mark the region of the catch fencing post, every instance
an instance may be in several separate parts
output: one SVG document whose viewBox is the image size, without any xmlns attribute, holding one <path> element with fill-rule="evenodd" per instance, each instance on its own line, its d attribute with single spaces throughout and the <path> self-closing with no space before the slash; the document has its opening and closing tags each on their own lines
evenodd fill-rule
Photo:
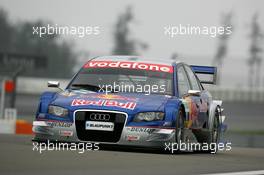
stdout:
<svg viewBox="0 0 264 175">
<path fill-rule="evenodd" d="M 5 80 L 6 82 L 5 77 L 2 82 L 1 95 L 0 110 L 0 118 L 4 119 L 4 111 L 5 97 Z"/>
</svg>

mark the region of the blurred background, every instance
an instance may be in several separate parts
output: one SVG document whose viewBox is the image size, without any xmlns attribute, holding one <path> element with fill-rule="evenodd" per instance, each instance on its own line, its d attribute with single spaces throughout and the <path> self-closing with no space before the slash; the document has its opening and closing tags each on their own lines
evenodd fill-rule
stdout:
<svg viewBox="0 0 264 175">
<path fill-rule="evenodd" d="M 59 80 L 64 87 L 69 80 L 85 61 L 95 56 L 108 55 L 140 55 L 165 62 L 178 61 L 183 61 L 189 64 L 206 65 L 213 65 L 218 67 L 218 86 L 208 86 L 215 99 L 223 99 L 226 119 L 228 126 L 227 139 L 232 141 L 233 145 L 247 147 L 264 147 L 264 130 L 263 126 L 264 118 L 263 108 L 264 104 L 264 73 L 263 68 L 264 52 L 264 0 L 207 0 L 201 1 L 193 0 L 181 1 L 169 0 L 165 1 L 135 0 L 118 0 L 114 1 L 94 0 L 79 0 L 75 1 L 51 0 L 42 1 L 38 0 L 0 0 L 0 55 L 1 113 L 0 117 L 14 116 L 32 123 L 38 105 L 38 101 L 41 93 L 47 90 L 46 84 L 48 80 Z M 207 35 L 177 35 L 172 38 L 165 34 L 164 27 L 179 25 L 204 26 L 230 26 L 233 32 L 229 35 L 225 34 L 214 37 Z M 99 35 L 88 35 L 81 37 L 74 35 L 64 35 L 56 34 L 39 36 L 33 34 L 33 27 L 47 25 L 62 26 L 99 26 Z"/>
</svg>

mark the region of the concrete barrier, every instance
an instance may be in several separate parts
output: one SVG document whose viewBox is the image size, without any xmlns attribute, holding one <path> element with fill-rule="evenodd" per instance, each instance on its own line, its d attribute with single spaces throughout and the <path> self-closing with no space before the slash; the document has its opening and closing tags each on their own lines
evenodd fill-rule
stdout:
<svg viewBox="0 0 264 175">
<path fill-rule="evenodd" d="M 17 110 L 13 108 L 6 108 L 4 114 L 3 118 L 0 119 L 0 133 L 3 134 L 29 134 L 29 135 L 33 134 L 32 129 L 32 123 L 29 122 L 25 120 L 17 119 Z"/>
<path fill-rule="evenodd" d="M 221 99 L 225 101 L 238 102 L 264 102 L 264 89 L 260 89 L 238 88 L 232 88 L 218 87 L 217 86 L 209 88 L 209 90 L 212 94 L 215 99 Z"/>
<path fill-rule="evenodd" d="M 16 130 L 16 120 L 0 119 L 0 133 L 5 134 L 14 134 Z"/>
</svg>

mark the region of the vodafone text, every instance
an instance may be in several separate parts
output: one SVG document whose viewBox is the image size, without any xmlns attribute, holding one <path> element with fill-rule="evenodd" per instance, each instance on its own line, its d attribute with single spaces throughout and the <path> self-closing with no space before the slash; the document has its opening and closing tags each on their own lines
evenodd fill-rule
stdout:
<svg viewBox="0 0 264 175">
<path fill-rule="evenodd" d="M 155 71 L 171 73 L 173 72 L 173 67 L 171 66 L 159 64 L 152 64 L 136 62 L 128 62 L 110 61 L 90 61 L 84 65 L 84 68 L 120 68 L 135 69 L 144 70 Z"/>
</svg>

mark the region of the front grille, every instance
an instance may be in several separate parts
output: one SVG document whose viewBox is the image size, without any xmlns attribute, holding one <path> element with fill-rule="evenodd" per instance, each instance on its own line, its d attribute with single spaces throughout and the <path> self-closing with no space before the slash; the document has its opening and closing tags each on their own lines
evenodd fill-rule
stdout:
<svg viewBox="0 0 264 175">
<path fill-rule="evenodd" d="M 122 132 L 126 119 L 126 115 L 122 113 L 113 112 L 109 111 L 99 111 L 83 110 L 81 111 L 76 111 L 75 114 L 75 125 L 77 133 L 78 138 L 82 141 L 106 142 L 118 142 L 121 136 Z M 90 130 L 86 130 L 85 125 L 86 125 L 86 121 L 97 121 L 93 119 L 89 119 L 91 114 L 106 114 L 110 115 L 110 117 L 107 121 L 101 120 L 97 120 L 100 122 L 112 122 L 114 123 L 114 127 L 113 131 L 108 131 Z"/>
</svg>

